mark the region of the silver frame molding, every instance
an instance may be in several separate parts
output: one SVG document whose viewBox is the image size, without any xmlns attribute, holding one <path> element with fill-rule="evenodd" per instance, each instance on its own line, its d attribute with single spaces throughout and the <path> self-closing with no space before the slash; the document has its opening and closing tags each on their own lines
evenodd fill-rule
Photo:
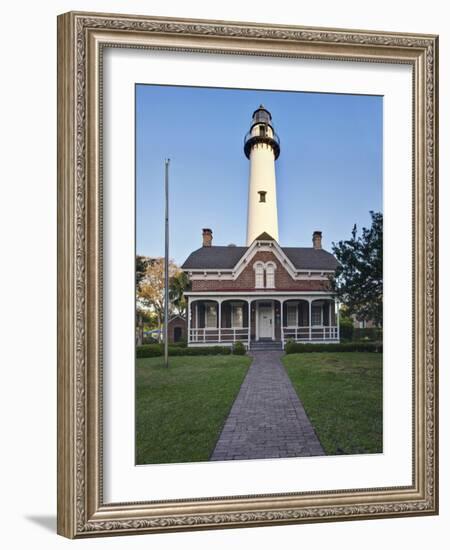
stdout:
<svg viewBox="0 0 450 550">
<path fill-rule="evenodd" d="M 172 531 L 438 514 L 438 309 L 438 240 L 437 136 L 438 94 L 438 36 L 263 24 L 72 12 L 58 16 L 58 533 L 69 538 Z M 102 104 L 102 51 L 103 47 L 122 47 L 261 56 L 292 57 L 410 64 L 413 69 L 413 296 L 413 473 L 411 486 L 368 489 L 158 501 L 131 503 L 104 504 L 102 494 Z"/>
</svg>

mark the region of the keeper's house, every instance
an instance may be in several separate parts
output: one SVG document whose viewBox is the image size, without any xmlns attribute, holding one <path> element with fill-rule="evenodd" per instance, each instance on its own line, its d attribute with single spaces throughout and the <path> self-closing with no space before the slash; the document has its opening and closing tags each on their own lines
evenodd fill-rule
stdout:
<svg viewBox="0 0 450 550">
<path fill-rule="evenodd" d="M 191 290 L 185 293 L 187 301 L 187 331 L 188 345 L 230 345 L 239 340 L 249 348 L 282 348 L 288 339 L 300 342 L 339 342 L 339 327 L 338 304 L 330 289 L 329 278 L 337 266 L 336 257 L 322 248 L 322 233 L 314 230 L 311 247 L 283 247 L 279 244 L 276 191 L 275 162 L 280 153 L 280 141 L 273 128 L 271 114 L 262 105 L 254 112 L 251 128 L 245 138 L 244 151 L 250 162 L 247 231 L 247 246 L 214 246 L 212 229 L 203 229 L 203 246 L 190 254 L 182 267 L 191 280 Z"/>
</svg>

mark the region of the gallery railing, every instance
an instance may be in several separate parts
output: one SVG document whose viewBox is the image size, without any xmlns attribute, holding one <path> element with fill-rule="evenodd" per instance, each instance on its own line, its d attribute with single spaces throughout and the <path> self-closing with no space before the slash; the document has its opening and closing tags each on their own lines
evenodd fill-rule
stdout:
<svg viewBox="0 0 450 550">
<path fill-rule="evenodd" d="M 335 326 L 303 326 L 299 327 L 282 327 L 282 338 L 283 342 L 291 339 L 297 342 L 307 342 L 330 341 L 334 341 L 339 340 L 339 327 Z"/>
<path fill-rule="evenodd" d="M 189 343 L 233 343 L 237 341 L 248 342 L 248 327 L 234 328 L 225 328 L 191 328 L 189 332 Z"/>
</svg>

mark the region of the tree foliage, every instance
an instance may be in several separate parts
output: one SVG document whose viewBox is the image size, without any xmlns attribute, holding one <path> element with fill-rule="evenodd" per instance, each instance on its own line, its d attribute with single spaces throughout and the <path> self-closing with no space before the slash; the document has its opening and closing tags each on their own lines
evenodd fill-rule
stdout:
<svg viewBox="0 0 450 550">
<path fill-rule="evenodd" d="M 383 218 L 382 213 L 370 211 L 372 221 L 370 229 L 363 227 L 360 235 L 358 235 L 356 223 L 353 227 L 351 239 L 332 243 L 332 250 L 338 261 L 339 265 L 331 281 L 332 288 L 341 301 L 347 308 L 349 315 L 355 314 L 358 319 L 365 320 L 373 320 L 378 326 L 382 326 L 383 300 Z"/>
<path fill-rule="evenodd" d="M 140 267 L 140 273 L 136 275 L 137 285 L 137 311 L 149 310 L 156 315 L 158 328 L 161 329 L 164 321 L 165 281 L 165 276 L 164 257 L 153 258 L 137 257 L 137 271 Z M 185 311 L 185 303 L 184 292 L 188 285 L 188 278 L 171 259 L 169 262 L 169 315 L 178 314 L 183 314 Z"/>
<path fill-rule="evenodd" d="M 169 285 L 169 297 L 172 304 L 174 308 L 179 315 L 184 315 L 186 311 L 186 301 L 184 293 L 189 287 L 189 280 L 187 274 L 180 270 L 176 273 L 170 278 Z"/>
<path fill-rule="evenodd" d="M 136 258 L 135 274 L 136 276 L 136 285 L 138 286 L 142 280 L 145 275 L 145 274 L 147 267 L 156 259 L 145 256 L 137 255 Z"/>
</svg>

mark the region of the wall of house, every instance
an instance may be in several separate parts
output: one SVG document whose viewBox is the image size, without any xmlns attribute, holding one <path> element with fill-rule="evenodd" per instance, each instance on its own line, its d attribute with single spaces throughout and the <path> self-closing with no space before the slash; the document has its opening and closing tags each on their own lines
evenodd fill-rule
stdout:
<svg viewBox="0 0 450 550">
<path fill-rule="evenodd" d="M 279 290 L 320 291 L 329 289 L 329 281 L 320 279 L 294 280 L 284 267 L 272 252 L 266 251 L 262 251 L 256 253 L 241 274 L 236 280 L 224 280 L 216 279 L 192 280 L 192 291 L 234 290 L 242 290 L 255 289 L 255 277 L 254 264 L 259 261 L 265 262 L 270 261 L 276 263 L 275 278 L 275 289 Z"/>
</svg>

